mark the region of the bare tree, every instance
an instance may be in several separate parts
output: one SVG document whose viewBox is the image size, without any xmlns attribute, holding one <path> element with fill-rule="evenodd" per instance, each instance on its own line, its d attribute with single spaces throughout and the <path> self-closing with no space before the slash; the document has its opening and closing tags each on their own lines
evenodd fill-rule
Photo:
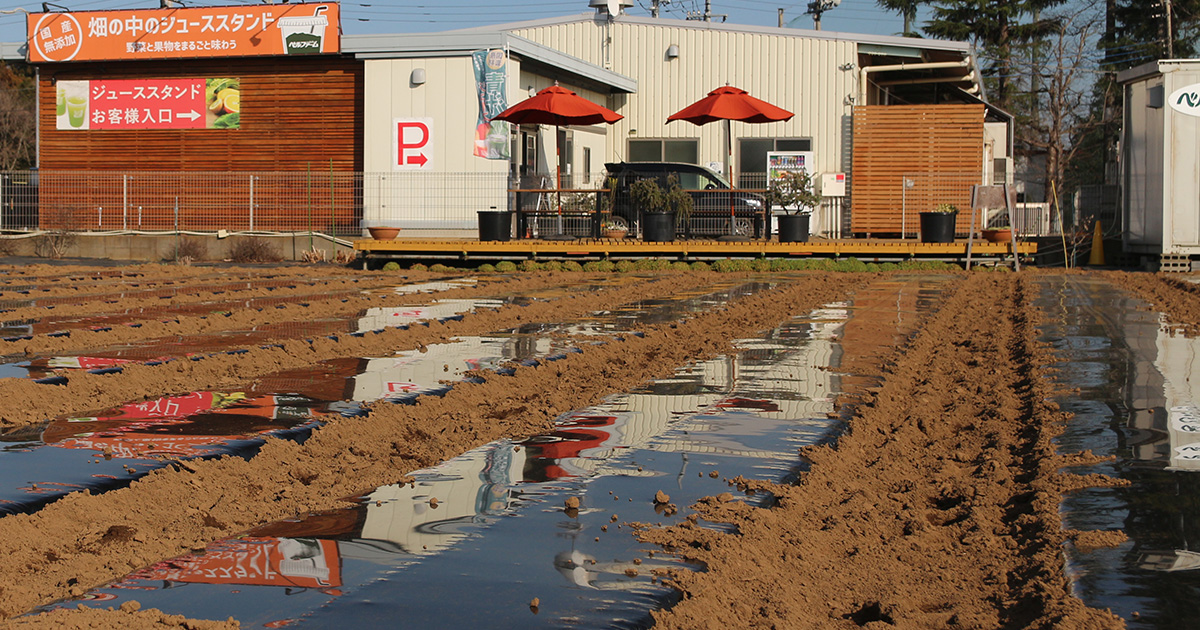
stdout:
<svg viewBox="0 0 1200 630">
<path fill-rule="evenodd" d="M 31 76 L 22 69 L 16 69 L 0 62 L 0 170 L 13 170 L 31 168 L 35 163 L 36 141 L 36 116 L 35 87 Z"/>
<path fill-rule="evenodd" d="M 1054 16 L 1055 30 L 1035 45 L 1023 47 L 1013 63 L 1024 74 L 1031 77 L 1030 85 L 1034 86 L 1024 104 L 1017 110 L 1016 139 L 1029 155 L 1043 155 L 1045 185 L 1062 192 L 1066 174 L 1073 162 L 1081 158 L 1089 145 L 1078 140 L 1087 133 L 1105 124 L 1105 112 L 1092 107 L 1096 89 L 1114 89 L 1111 82 L 1099 82 L 1102 52 L 1095 46 L 1106 28 L 1103 7 L 1091 6 Z"/>
</svg>

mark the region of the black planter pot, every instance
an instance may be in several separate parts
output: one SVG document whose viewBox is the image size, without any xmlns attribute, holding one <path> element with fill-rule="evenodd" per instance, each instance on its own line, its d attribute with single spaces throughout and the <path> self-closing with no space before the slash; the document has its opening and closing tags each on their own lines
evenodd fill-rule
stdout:
<svg viewBox="0 0 1200 630">
<path fill-rule="evenodd" d="M 808 242 L 810 234 L 810 215 L 798 214 L 796 215 L 780 215 L 777 217 L 778 225 L 778 238 L 779 242 Z"/>
<path fill-rule="evenodd" d="M 509 241 L 511 237 L 513 211 L 478 211 L 479 241 Z"/>
<path fill-rule="evenodd" d="M 920 224 L 921 242 L 932 243 L 950 243 L 954 241 L 957 212 L 946 213 L 932 212 L 920 212 Z"/>
<path fill-rule="evenodd" d="M 648 212 L 643 214 L 643 240 L 647 242 L 670 242 L 675 240 L 676 224 L 676 214 L 672 212 Z"/>
</svg>

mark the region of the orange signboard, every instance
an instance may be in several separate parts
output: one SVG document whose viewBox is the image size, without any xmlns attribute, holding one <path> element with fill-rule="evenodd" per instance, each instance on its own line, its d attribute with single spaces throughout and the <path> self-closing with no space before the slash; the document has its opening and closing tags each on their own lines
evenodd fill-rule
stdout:
<svg viewBox="0 0 1200 630">
<path fill-rule="evenodd" d="M 27 55 L 30 62 L 47 62 L 156 59 L 336 53 L 340 50 L 339 4 L 334 3 L 318 4 L 278 4 L 216 7 L 29 14 L 27 18 Z"/>
</svg>

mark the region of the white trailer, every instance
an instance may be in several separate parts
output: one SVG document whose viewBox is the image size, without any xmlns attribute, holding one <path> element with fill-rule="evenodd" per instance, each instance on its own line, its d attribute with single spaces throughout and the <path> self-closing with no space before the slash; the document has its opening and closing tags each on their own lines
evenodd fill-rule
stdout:
<svg viewBox="0 0 1200 630">
<path fill-rule="evenodd" d="M 1200 260 L 1200 112 L 1200 60 L 1160 60 L 1121 72 L 1117 81 L 1123 86 L 1124 114 L 1121 154 L 1121 180 L 1123 191 L 1123 251 L 1150 259 L 1158 256 L 1164 271 L 1188 271 L 1193 258 Z"/>
</svg>

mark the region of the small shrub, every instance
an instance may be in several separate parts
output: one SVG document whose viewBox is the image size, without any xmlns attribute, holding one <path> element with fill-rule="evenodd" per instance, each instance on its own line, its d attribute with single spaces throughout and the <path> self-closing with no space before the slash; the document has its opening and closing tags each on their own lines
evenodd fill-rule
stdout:
<svg viewBox="0 0 1200 630">
<path fill-rule="evenodd" d="M 59 259 L 65 256 L 67 251 L 77 243 L 77 234 L 65 230 L 51 230 L 34 238 L 33 250 L 36 256 L 43 258 Z"/>
<path fill-rule="evenodd" d="M 541 271 L 543 267 L 539 262 L 532 260 L 522 260 L 517 266 L 520 271 L 525 272 L 534 272 Z"/>
<path fill-rule="evenodd" d="M 409 269 L 412 271 L 428 271 L 428 266 L 421 263 L 412 264 Z"/>
<path fill-rule="evenodd" d="M 489 263 L 485 263 L 480 265 L 477 269 L 478 272 L 483 273 L 492 273 L 496 272 L 496 267 Z"/>
<path fill-rule="evenodd" d="M 584 270 L 584 267 L 575 261 L 566 261 L 562 263 L 562 270 L 570 272 L 580 272 Z"/>
<path fill-rule="evenodd" d="M 387 271 L 390 272 L 395 271 L 399 271 L 401 267 L 397 262 L 393 261 L 389 261 L 382 267 L 383 271 Z"/>
<path fill-rule="evenodd" d="M 710 271 L 711 267 L 708 263 L 701 261 L 696 261 L 688 265 L 692 271 L 703 272 Z"/>
<path fill-rule="evenodd" d="M 671 268 L 671 261 L 659 258 L 651 258 L 647 259 L 640 259 L 635 264 L 635 268 L 638 270 L 651 271 L 664 271 Z"/>
<path fill-rule="evenodd" d="M 899 266 L 895 263 L 890 262 L 880 263 L 879 267 L 880 271 L 895 271 L 899 269 Z"/>
<path fill-rule="evenodd" d="M 602 260 L 598 262 L 597 267 L 600 272 L 610 273 L 614 271 L 615 267 L 614 263 L 609 260 Z"/>
<path fill-rule="evenodd" d="M 635 270 L 635 262 L 628 260 L 620 260 L 615 264 L 615 268 L 616 272 L 621 273 L 627 273 L 631 272 Z"/>
<path fill-rule="evenodd" d="M 282 256 L 274 246 L 264 239 L 260 238 L 245 238 L 237 241 L 230 249 L 229 256 L 232 261 L 238 263 L 254 263 L 277 262 L 282 260 Z"/>
<path fill-rule="evenodd" d="M 542 263 L 542 270 L 550 272 L 558 272 L 563 270 L 562 263 L 553 260 Z"/>
<path fill-rule="evenodd" d="M 433 272 L 444 273 L 454 271 L 454 268 L 451 267 L 444 264 L 439 263 L 432 266 L 428 269 Z"/>
<path fill-rule="evenodd" d="M 738 269 L 737 261 L 730 259 L 723 259 L 715 261 L 712 265 L 712 270 L 723 273 L 737 271 Z"/>
<path fill-rule="evenodd" d="M 185 238 L 171 246 L 171 251 L 164 260 L 184 263 L 205 260 L 208 256 L 207 245 L 202 239 L 194 238 Z"/>
<path fill-rule="evenodd" d="M 671 270 L 678 271 L 688 271 L 692 269 L 691 265 L 685 262 L 681 261 L 676 261 L 670 264 Z"/>
<path fill-rule="evenodd" d="M 771 270 L 771 261 L 761 258 L 750 261 L 751 270 L 758 272 L 766 272 Z"/>
<path fill-rule="evenodd" d="M 497 263 L 495 267 L 496 271 L 504 273 L 509 273 L 517 270 L 516 264 L 510 261 L 502 261 Z"/>
</svg>

